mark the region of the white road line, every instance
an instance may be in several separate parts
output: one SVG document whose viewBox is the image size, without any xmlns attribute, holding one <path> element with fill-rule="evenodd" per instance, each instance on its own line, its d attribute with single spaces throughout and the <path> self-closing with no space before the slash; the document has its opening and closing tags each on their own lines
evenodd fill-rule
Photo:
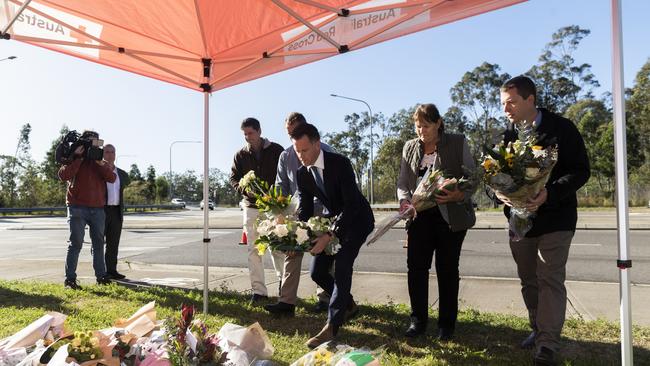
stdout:
<svg viewBox="0 0 650 366">
<path fill-rule="evenodd" d="M 119 250 L 120 253 L 125 252 L 143 251 L 155 249 L 168 249 L 171 247 L 163 246 L 153 246 L 149 247 L 120 247 Z"/>
<path fill-rule="evenodd" d="M 181 278 L 183 277 L 177 278 L 172 277 L 170 278 L 142 278 L 137 281 L 146 282 L 152 284 L 164 285 L 175 286 L 180 286 L 195 285 L 201 281 L 194 278 Z"/>
<path fill-rule="evenodd" d="M 130 251 L 140 251 L 154 249 L 167 249 L 171 247 L 167 246 L 139 246 L 135 247 L 125 246 L 124 247 L 120 246 L 119 251 L 119 252 Z M 37 247 L 37 249 L 66 249 L 69 247 L 66 245 L 64 246 L 47 246 Z M 90 250 L 91 245 L 83 245 L 82 250 L 86 249 Z M 87 244 L 89 243 L 84 243 Z"/>
<path fill-rule="evenodd" d="M 173 236 L 156 236 L 144 235 L 146 236 L 139 237 L 138 240 L 149 240 L 153 241 L 170 240 L 176 239 L 179 237 Z"/>
</svg>

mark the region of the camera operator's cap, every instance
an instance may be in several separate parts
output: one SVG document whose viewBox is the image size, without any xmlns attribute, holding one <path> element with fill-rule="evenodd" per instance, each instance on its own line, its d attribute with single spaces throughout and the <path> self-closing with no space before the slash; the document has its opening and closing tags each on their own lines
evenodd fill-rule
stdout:
<svg viewBox="0 0 650 366">
<path fill-rule="evenodd" d="M 82 133 L 81 138 L 99 138 L 99 134 L 98 133 L 94 131 L 87 130 Z"/>
</svg>

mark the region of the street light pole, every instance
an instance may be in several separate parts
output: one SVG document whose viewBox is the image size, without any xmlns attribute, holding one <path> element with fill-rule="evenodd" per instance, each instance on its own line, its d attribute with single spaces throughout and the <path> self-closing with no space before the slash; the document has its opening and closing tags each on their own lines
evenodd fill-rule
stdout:
<svg viewBox="0 0 650 366">
<path fill-rule="evenodd" d="M 374 159 L 373 152 L 374 148 L 373 139 L 373 117 L 370 105 L 366 101 L 359 99 L 338 95 L 334 94 L 330 94 L 330 96 L 340 98 L 346 99 L 359 102 L 365 104 L 369 111 L 370 127 L 370 164 L 369 175 L 370 197 L 370 204 L 373 205 L 374 203 L 374 186 L 373 171 Z"/>
<path fill-rule="evenodd" d="M 181 140 L 177 141 L 173 141 L 170 145 L 169 150 L 169 171 L 170 195 L 170 199 L 173 198 L 173 188 L 172 161 L 172 148 L 174 144 L 179 143 L 201 143 L 201 141 L 188 141 Z"/>
</svg>

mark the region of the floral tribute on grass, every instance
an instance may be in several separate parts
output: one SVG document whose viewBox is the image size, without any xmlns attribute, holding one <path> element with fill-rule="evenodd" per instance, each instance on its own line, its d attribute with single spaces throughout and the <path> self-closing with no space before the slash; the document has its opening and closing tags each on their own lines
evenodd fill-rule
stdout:
<svg viewBox="0 0 650 366">
<path fill-rule="evenodd" d="M 66 316 L 58 313 L 47 314 L 8 338 L 0 340 L 0 366 L 31 366 L 40 365 L 63 366 L 93 366 L 97 365 L 116 366 L 215 366 L 219 365 L 238 366 L 247 366 L 253 361 L 272 357 L 274 349 L 258 322 L 246 328 L 228 323 L 218 333 L 211 333 L 203 321 L 194 317 L 194 306 L 183 305 L 178 315 L 170 317 L 164 321 L 156 321 L 155 303 L 151 302 L 141 308 L 128 319 L 118 319 L 113 327 L 96 331 L 76 331 L 72 333 L 65 330 L 64 323 Z"/>
<path fill-rule="evenodd" d="M 385 353 L 382 348 L 372 351 L 365 348 L 358 349 L 345 344 L 338 344 L 334 342 L 328 342 L 322 344 L 295 361 L 291 366 L 381 366 L 381 360 Z"/>
<path fill-rule="evenodd" d="M 165 322 L 164 327 L 166 331 L 165 335 L 167 342 L 166 348 L 169 360 L 173 366 L 216 365 L 225 365 L 227 354 L 220 349 L 219 344 L 219 339 L 216 334 L 210 334 L 204 322 L 198 319 L 194 319 L 195 307 L 188 305 L 182 305 L 180 316 L 168 318 Z"/>
</svg>

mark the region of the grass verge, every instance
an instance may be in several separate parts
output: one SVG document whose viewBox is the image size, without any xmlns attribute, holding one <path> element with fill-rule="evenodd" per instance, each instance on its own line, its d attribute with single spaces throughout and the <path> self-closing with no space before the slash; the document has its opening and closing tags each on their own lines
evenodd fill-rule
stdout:
<svg viewBox="0 0 650 366">
<path fill-rule="evenodd" d="M 522 318 L 467 310 L 460 312 L 454 341 L 441 343 L 435 339 L 435 326 L 431 327 L 426 336 L 411 341 L 401 336 L 409 314 L 408 306 L 400 304 L 373 305 L 362 303 L 359 315 L 341 331 L 340 341 L 356 347 L 366 346 L 373 349 L 383 346 L 387 350 L 386 365 L 531 365 L 531 352 L 517 348 L 517 344 L 528 334 L 527 320 Z M 114 284 L 106 286 L 86 286 L 80 291 L 66 290 L 61 285 L 30 282 L 0 281 L 0 339 L 13 334 L 48 311 L 57 311 L 68 315 L 67 323 L 71 330 L 93 330 L 111 326 L 114 320 L 127 317 L 144 304 L 155 299 L 157 304 L 158 318 L 162 319 L 176 312 L 183 303 L 194 304 L 199 310 L 202 306 L 201 292 L 176 290 L 163 288 L 130 289 Z M 202 316 L 212 331 L 216 332 L 226 321 L 246 326 L 258 321 L 268 333 L 275 348 L 274 362 L 287 366 L 309 350 L 303 344 L 312 335 L 319 331 L 325 320 L 325 314 L 313 314 L 306 310 L 314 305 L 313 301 L 301 301 L 295 318 L 273 319 L 262 308 L 249 306 L 247 295 L 227 291 L 210 293 L 210 315 Z M 620 364 L 619 325 L 602 320 L 587 322 L 569 318 L 563 331 L 564 347 L 561 355 L 564 365 L 587 366 Z M 650 365 L 650 328 L 634 327 L 634 362 L 639 365 Z M 431 312 L 432 324 L 435 324 L 436 312 Z"/>
</svg>

